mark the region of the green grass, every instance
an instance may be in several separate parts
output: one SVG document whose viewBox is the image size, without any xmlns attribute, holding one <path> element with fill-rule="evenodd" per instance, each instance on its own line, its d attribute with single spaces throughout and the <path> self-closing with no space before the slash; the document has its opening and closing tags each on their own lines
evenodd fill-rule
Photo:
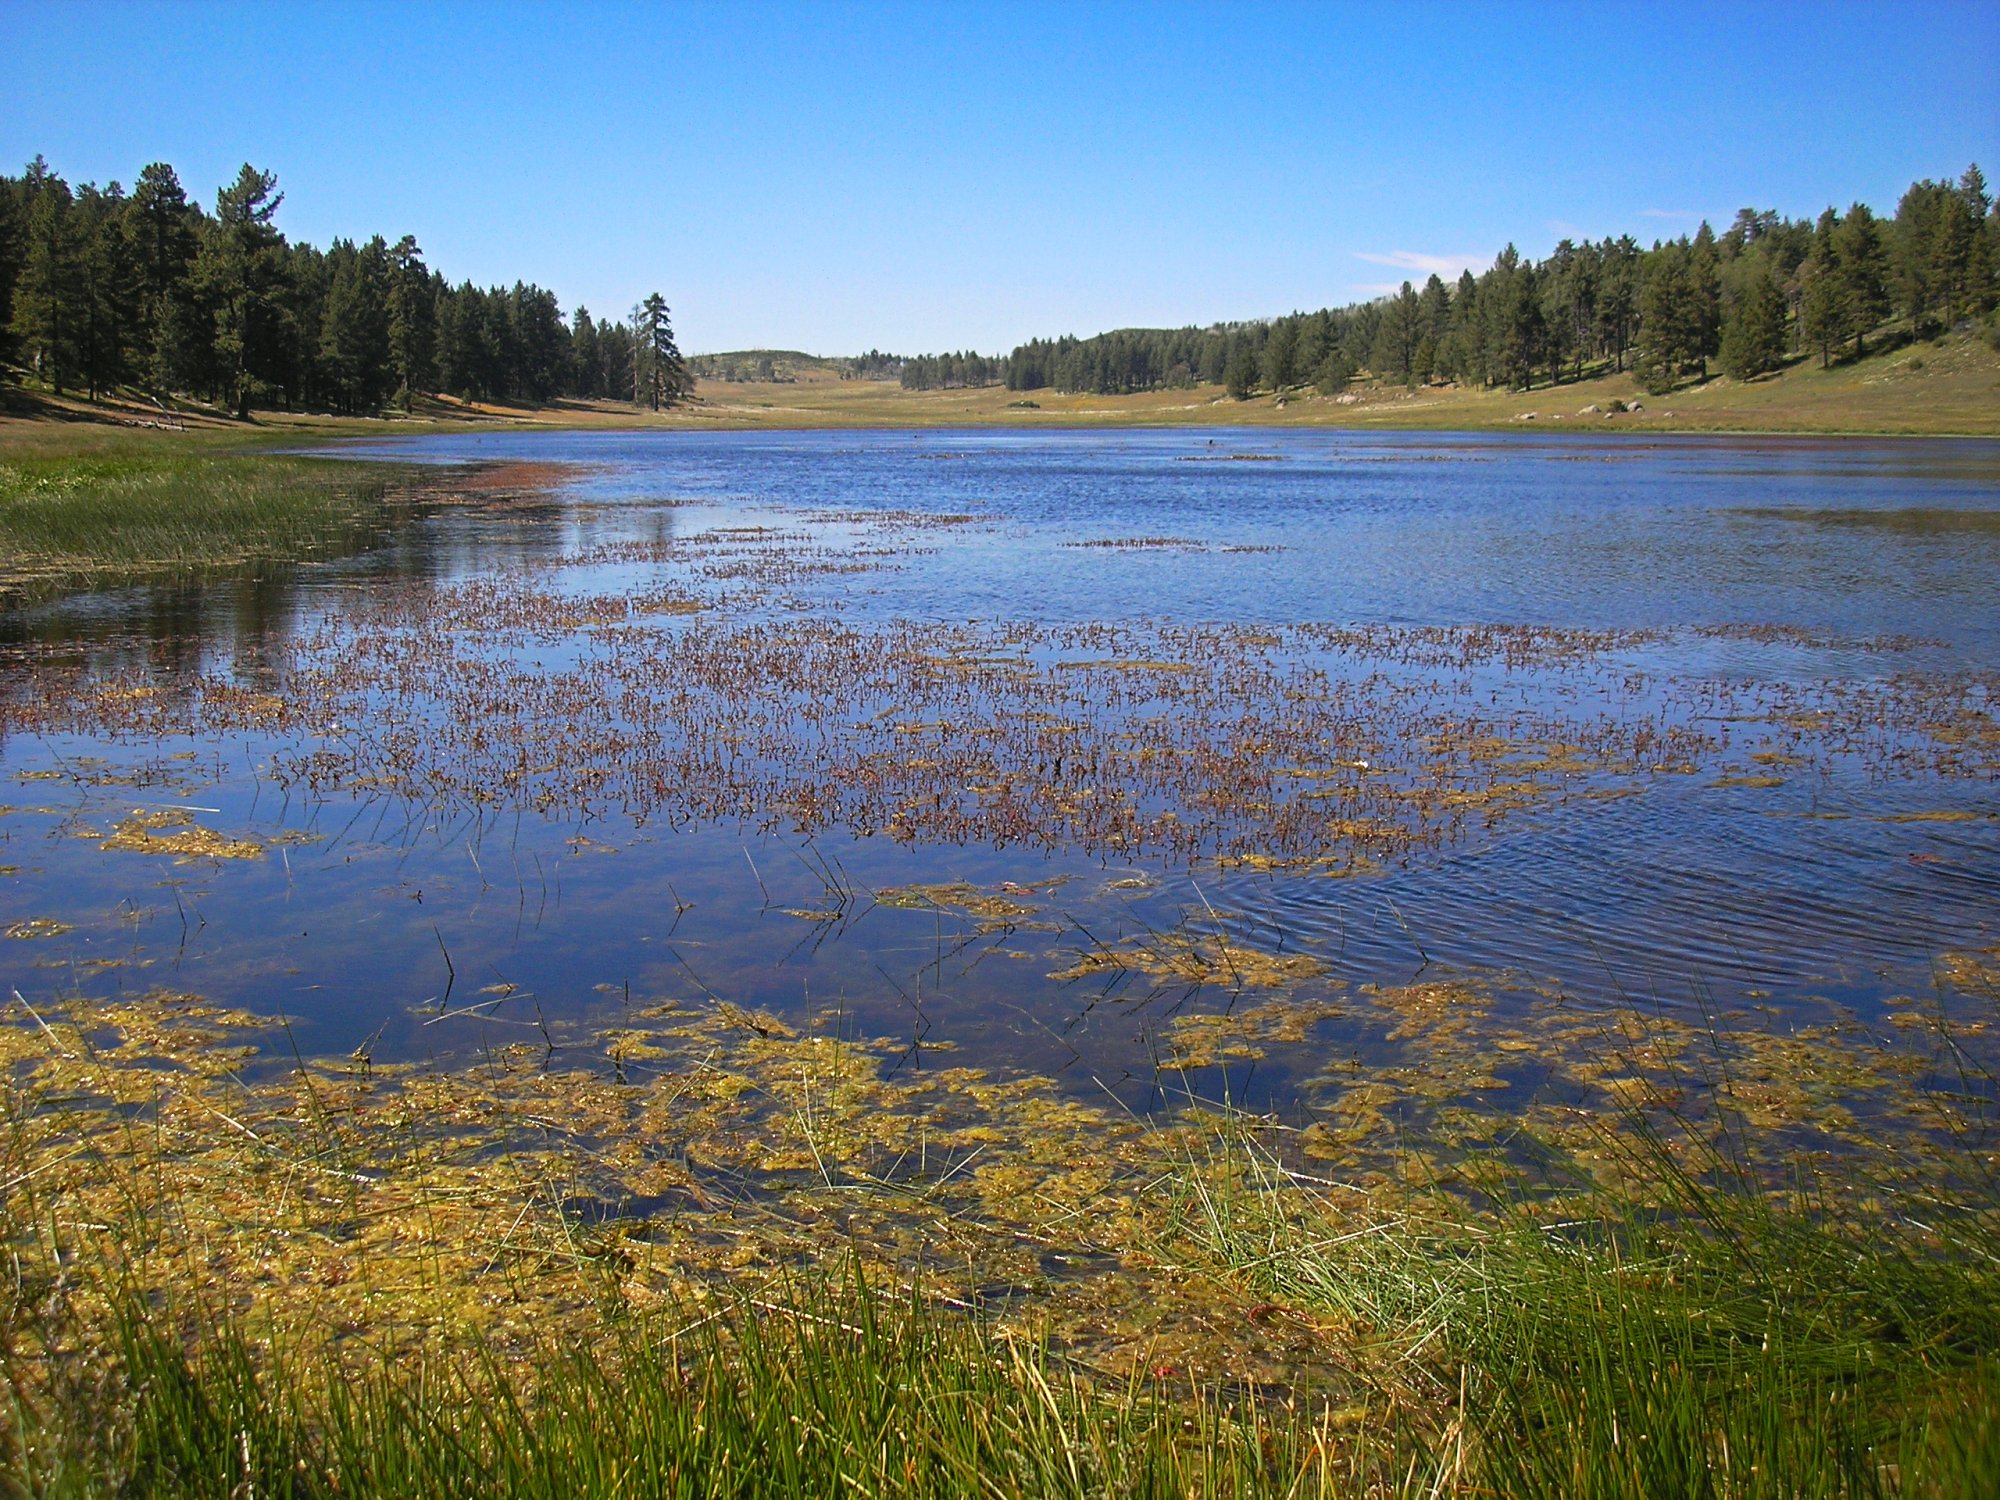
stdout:
<svg viewBox="0 0 2000 1500">
<path fill-rule="evenodd" d="M 1516 1496 L 1952 1496 L 2000 1493 L 2000 1234 L 1990 1165 L 1967 1153 L 1972 1179 L 1948 1196 L 1818 1191 L 1807 1177 L 1776 1198 L 1753 1182 L 1723 1145 L 1675 1146 L 1641 1126 L 1614 1145 L 1632 1186 L 1615 1191 L 1578 1177 L 1531 1194 L 1511 1170 L 1490 1213 L 1473 1213 L 1446 1196 L 1441 1210 L 1383 1220 L 1302 1193 L 1276 1162 L 1241 1144 L 1231 1153 L 1250 1173 L 1196 1167 L 1183 1186 L 1187 1231 L 1210 1256 L 1287 1307 L 1339 1324 L 1386 1357 L 1363 1361 L 1372 1396 L 1419 1408 L 1442 1399 L 1466 1424 L 1478 1494 Z"/>
<path fill-rule="evenodd" d="M 13 1485 L 46 1495 L 267 1496 L 779 1496 L 1120 1496 L 1321 1493 L 1325 1455 L 1306 1423 L 1271 1422 L 1253 1405 L 1176 1399 L 1132 1385 L 1106 1392 L 1085 1384 L 1035 1341 L 996 1341 L 975 1323 L 839 1282 L 814 1284 L 783 1302 L 738 1302 L 593 1330 L 591 1338 L 534 1350 L 531 1380 L 475 1349 L 396 1363 L 366 1360 L 336 1379 L 321 1364 L 302 1367 L 239 1327 L 215 1329 L 194 1354 L 127 1303 L 117 1383 L 75 1382 L 69 1395 L 37 1411 L 14 1407 L 35 1437 L 14 1454 Z"/>
<path fill-rule="evenodd" d="M 67 587 L 140 573 L 233 565 L 264 559 L 299 559 L 351 547 L 377 525 L 386 476 L 379 471 L 336 461 L 282 456 L 180 451 L 155 443 L 81 456 L 0 456 L 0 588 Z"/>
</svg>

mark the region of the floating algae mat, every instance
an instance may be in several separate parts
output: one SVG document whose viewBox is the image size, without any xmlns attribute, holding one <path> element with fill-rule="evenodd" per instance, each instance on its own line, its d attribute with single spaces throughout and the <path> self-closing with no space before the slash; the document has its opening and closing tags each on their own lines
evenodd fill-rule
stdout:
<svg viewBox="0 0 2000 1500">
<path fill-rule="evenodd" d="M 1482 1171 L 1630 1174 L 1616 1122 L 1651 1121 L 1662 1139 L 1735 1138 L 1773 1177 L 1892 1149 L 1905 1191 L 1991 1152 L 2000 868 L 2000 623 L 1989 607 L 2000 542 L 1982 526 L 1797 525 L 1795 507 L 1925 514 L 1991 509 L 2000 467 L 1995 444 L 1655 443 L 1604 465 L 1562 440 L 1265 434 L 1210 453 L 1205 432 L 1088 434 L 546 434 L 395 442 L 390 534 L 352 557 L 110 589 L 0 614 L 0 967 L 19 1163 L 55 1223 L 110 1224 L 148 1174 L 184 1217 L 120 1234 L 135 1268 L 279 1303 L 358 1333 L 402 1307 L 409 1338 L 454 1321 L 505 1330 L 614 1291 L 634 1304 L 797 1268 L 837 1242 L 896 1277 L 930 1265 L 948 1299 L 981 1309 L 1066 1306 L 1073 1343 L 1105 1369 L 1138 1369 L 1149 1339 L 1174 1341 L 1171 1363 L 1275 1377 L 1277 1332 L 1230 1366 L 1208 1290 L 1175 1278 L 1170 1182 L 1210 1148 L 1216 1119 L 1254 1120 L 1283 1169 L 1391 1214 Z"/>
<path fill-rule="evenodd" d="M 1570 1185 L 1544 1212 L 1610 1189 L 1630 1201 L 1673 1201 L 1676 1161 L 1699 1162 L 1723 1139 L 1779 1191 L 1811 1160 L 1866 1162 L 1826 1174 L 1822 1204 L 1880 1213 L 1883 1194 L 1923 1194 L 1940 1206 L 1964 1181 L 1961 1145 L 1979 1110 L 1922 1083 L 1937 1063 L 1925 1015 L 1886 1041 L 1834 1019 L 1792 1034 L 1706 1031 L 1636 1011 L 1491 1025 L 1492 993 L 1476 980 L 1366 990 L 1308 1006 L 1260 1001 L 1234 1019 L 1185 1014 L 1164 1030 L 1174 1066 L 1190 1077 L 1216 1058 L 1302 1044 L 1345 1009 L 1407 1045 L 1378 1066 L 1337 1063 L 1300 1088 L 1310 1125 L 1230 1112 L 1183 1092 L 1144 1117 L 1041 1077 L 968 1066 L 944 1052 L 924 1071 L 897 1067 L 898 1038 L 856 1036 L 831 1008 L 798 1023 L 709 1001 L 635 1001 L 607 1026 L 552 1025 L 542 1043 L 513 1043 L 454 1066 L 298 1056 L 278 1023 L 171 989 L 38 1007 L 16 997 L 0 1045 L 12 1118 L 2 1157 L 15 1203 L 8 1246 L 28 1284 L 70 1280 L 90 1296 L 137 1284 L 177 1304 L 368 1352 L 477 1337 L 491 1349 L 529 1349 L 551 1321 L 648 1312 L 748 1286 L 775 1291 L 836 1248 L 872 1277 L 1057 1342 L 1080 1366 L 1122 1379 L 1172 1369 L 1228 1381 L 1299 1381 L 1335 1371 L 1343 1354 L 1309 1318 L 1259 1319 L 1254 1283 L 1189 1240 L 1189 1193 L 1267 1195 L 1275 1182 L 1314 1186 L 1312 1202 L 1276 1209 L 1321 1234 L 1410 1221 L 1515 1185 L 1536 1191 L 1559 1159 Z M 1494 1107 L 1494 1095 L 1531 1076 L 1522 1111 Z M 1952 1200 L 1952 1230 L 2000 1214 Z M 1879 1178 L 1884 1130 L 1894 1131 L 1896 1180 Z M 1704 1104 L 1687 1100 L 1691 1079 L 1713 1084 Z"/>
</svg>

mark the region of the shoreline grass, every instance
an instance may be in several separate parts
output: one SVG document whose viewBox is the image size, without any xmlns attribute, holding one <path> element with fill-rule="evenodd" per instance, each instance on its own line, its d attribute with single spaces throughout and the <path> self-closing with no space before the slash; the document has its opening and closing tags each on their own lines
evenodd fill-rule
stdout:
<svg viewBox="0 0 2000 1500">
<path fill-rule="evenodd" d="M 238 566 L 259 561 L 298 561 L 358 546 L 377 530 L 389 475 L 332 460 L 279 455 L 193 454 L 154 450 L 93 455 L 0 457 L 0 595 L 79 587 L 143 574 Z"/>
</svg>

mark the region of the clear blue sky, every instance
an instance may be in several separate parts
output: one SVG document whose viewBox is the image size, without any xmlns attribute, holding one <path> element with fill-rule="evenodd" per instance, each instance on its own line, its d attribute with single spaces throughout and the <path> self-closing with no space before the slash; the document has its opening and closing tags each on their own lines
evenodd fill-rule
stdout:
<svg viewBox="0 0 2000 1500">
<path fill-rule="evenodd" d="M 1007 347 L 1031 335 L 1260 316 L 1358 299 L 1410 275 L 1487 261 L 1507 241 L 1538 258 L 1562 235 L 1667 237 L 1749 205 L 1800 215 L 1859 198 L 1887 213 L 1913 177 L 1955 175 L 1976 159 L 2000 182 L 2000 4 L 1452 4 L 1448 5 L 777 5 L 113 4 L 0 0 L 0 159 L 11 172 L 39 151 L 70 181 L 132 181 L 146 162 L 166 159 L 205 204 L 245 160 L 276 172 L 287 195 L 278 223 L 295 240 L 414 232 L 432 264 L 454 280 L 539 282 L 603 315 L 661 289 L 688 351 L 779 345 L 832 353 Z"/>
</svg>

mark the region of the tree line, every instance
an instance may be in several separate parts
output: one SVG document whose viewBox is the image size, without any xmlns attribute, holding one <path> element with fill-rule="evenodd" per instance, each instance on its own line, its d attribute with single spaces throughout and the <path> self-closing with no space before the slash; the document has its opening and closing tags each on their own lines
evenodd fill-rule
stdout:
<svg viewBox="0 0 2000 1500">
<path fill-rule="evenodd" d="M 1564 238 L 1542 262 L 1526 259 L 1510 244 L 1481 275 L 1466 271 L 1451 285 L 1434 273 L 1420 289 L 1406 281 L 1393 295 L 1373 301 L 1260 321 L 1176 329 L 1123 329 L 1087 338 L 1035 339 L 1016 347 L 1003 362 L 1006 387 L 1113 394 L 1220 383 L 1235 397 L 1311 384 L 1333 394 L 1361 373 L 1405 385 L 1454 382 L 1525 389 L 1582 377 L 1586 370 L 1631 370 L 1648 391 L 1663 392 L 1687 377 L 1707 378 L 1712 360 L 1731 377 L 1752 379 L 1807 351 L 1827 362 L 1864 353 L 1870 333 L 1891 317 L 1903 320 L 1902 334 L 1918 338 L 1992 313 L 2000 299 L 2000 215 L 1976 164 L 1956 180 L 1914 182 L 1889 220 L 1859 202 L 1805 221 L 1747 208 L 1719 236 L 1705 220 L 1694 234 L 1644 247 L 1630 236 L 1577 243 Z"/>
<path fill-rule="evenodd" d="M 936 390 L 994 386 L 1004 382 L 1009 365 L 1004 357 L 984 355 L 968 350 L 961 352 L 907 357 L 902 360 L 899 378 L 902 388 L 910 390 Z"/>
<path fill-rule="evenodd" d="M 171 165 L 146 165 L 129 194 L 119 183 L 69 185 L 38 155 L 19 177 L 0 177 L 0 362 L 17 363 L 56 394 L 77 390 L 95 398 L 124 388 L 201 397 L 244 416 L 255 406 L 370 414 L 432 392 L 479 400 L 543 403 L 558 397 L 627 399 L 659 409 L 690 396 L 693 381 L 675 344 L 668 306 L 656 292 L 622 318 L 596 319 L 582 306 L 566 319 L 554 293 L 531 283 L 481 288 L 468 281 L 454 285 L 426 265 L 415 238 L 336 239 L 325 249 L 289 241 L 273 222 L 283 200 L 274 175 L 245 164 L 234 182 L 217 192 L 212 214 L 189 198 Z"/>
</svg>

